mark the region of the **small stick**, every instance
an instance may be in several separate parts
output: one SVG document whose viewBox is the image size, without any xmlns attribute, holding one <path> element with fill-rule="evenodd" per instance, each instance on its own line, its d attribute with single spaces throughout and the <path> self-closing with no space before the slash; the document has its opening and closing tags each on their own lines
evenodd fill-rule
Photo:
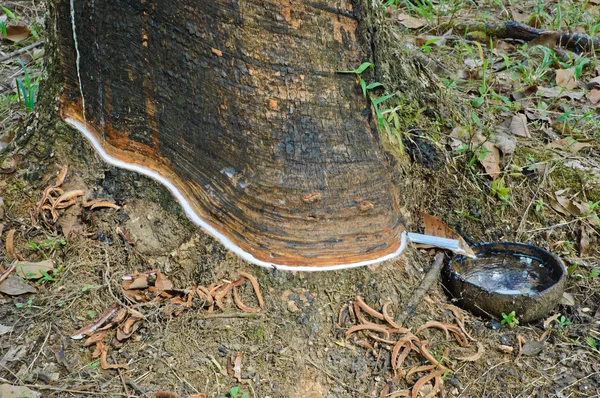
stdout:
<svg viewBox="0 0 600 398">
<path fill-rule="evenodd" d="M 210 314 L 197 315 L 198 318 L 203 319 L 215 319 L 220 318 L 224 319 L 233 318 L 243 318 L 258 319 L 264 317 L 264 313 L 208 313 Z"/>
<path fill-rule="evenodd" d="M 418 306 L 422 301 L 423 297 L 433 284 L 437 281 L 443 264 L 444 257 L 444 253 L 440 252 L 435 256 L 433 264 L 428 272 L 423 279 L 419 287 L 414 292 L 412 296 L 397 320 L 398 324 L 402 325 L 406 317 L 414 312 Z"/>
<path fill-rule="evenodd" d="M 126 395 L 126 396 L 130 396 L 125 380 L 125 379 L 122 373 L 121 368 L 117 368 L 117 371 Z M 118 363 L 116 360 L 114 353 L 111 353 L 111 359 L 112 357 L 114 364 Z"/>
<path fill-rule="evenodd" d="M 10 59 L 18 56 L 40 46 L 44 44 L 45 40 L 40 40 L 40 41 L 15 51 L 0 58 L 0 62 L 3 62 Z"/>
<path fill-rule="evenodd" d="M 12 266 L 2 274 L 0 276 L 0 283 L 1 283 L 16 269 L 15 265 L 10 265 Z"/>
</svg>

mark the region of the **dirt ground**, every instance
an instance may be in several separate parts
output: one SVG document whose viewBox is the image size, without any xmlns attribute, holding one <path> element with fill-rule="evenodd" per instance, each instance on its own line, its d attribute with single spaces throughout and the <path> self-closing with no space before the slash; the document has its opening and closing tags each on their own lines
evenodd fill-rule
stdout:
<svg viewBox="0 0 600 398">
<path fill-rule="evenodd" d="M 546 52 L 517 41 L 481 41 L 447 32 L 445 21 L 533 20 L 545 29 L 593 33 L 600 14 L 594 2 L 525 2 L 518 9 L 507 2 L 463 2 L 441 1 L 417 10 L 403 2 L 388 9 L 385 23 L 394 24 L 415 52 L 431 59 L 431 68 L 467 115 L 456 120 L 456 128 L 407 120 L 397 176 L 409 229 L 419 232 L 418 210 L 441 218 L 470 243 L 485 241 L 518 241 L 543 246 L 562 258 L 569 271 L 565 298 L 548 316 L 562 314 L 555 321 L 509 326 L 461 311 L 457 317 L 447 305 L 451 302 L 440 283 L 431 287 L 417 309 L 402 322 L 442 365 L 396 378 L 391 365 L 395 340 L 373 332 L 345 333 L 357 323 L 352 307 L 358 293 L 372 308 L 400 314 L 431 265 L 435 251 L 410 247 L 401 258 L 373 267 L 335 272 L 307 273 L 276 272 L 245 263 L 187 220 L 166 189 L 141 176 L 105 165 L 81 136 L 45 112 L 28 112 L 17 98 L 16 78 L 24 78 L 17 56 L 2 61 L 0 76 L 0 192 L 0 271 L 7 270 L 16 254 L 31 262 L 52 261 L 54 272 L 27 283 L 31 292 L 15 295 L 0 293 L 0 385 L 22 386 L 44 397 L 123 396 L 173 397 L 162 390 L 185 396 L 228 397 L 236 386 L 251 397 L 305 397 L 316 398 L 402 396 L 392 392 L 412 388 L 421 377 L 442 368 L 440 397 L 600 397 L 600 205 L 600 131 L 594 80 L 600 73 L 596 57 L 555 48 L 548 60 Z M 172 297 L 186 298 L 193 287 L 235 282 L 242 271 L 256 276 L 265 301 L 263 311 L 250 313 L 240 310 L 228 294 L 223 309 L 210 307 L 197 296 L 187 308 Z M 114 304 L 133 307 L 144 316 L 130 336 L 119 341 L 115 325 L 107 330 L 104 340 L 108 364 L 126 364 L 128 368 L 106 369 L 94 352 L 99 346 L 69 337 L 95 320 Z M 122 276 L 157 269 L 173 283 L 168 299 L 133 302 L 123 288 Z M 37 31 L 23 42 L 0 42 L 0 57 L 44 40 L 42 3 L 6 2 L 18 19 Z M 64 165 L 69 169 L 60 187 L 65 192 L 80 190 L 86 200 L 101 200 L 118 206 L 85 207 L 80 197 L 75 204 L 56 211 L 56 222 L 48 209 L 36 213 L 45 189 L 54 185 Z M 435 328 L 418 329 L 430 320 L 458 326 L 460 316 L 473 340 L 464 348 L 455 337 Z M 43 54 L 20 57 L 33 78 L 43 72 Z M 432 361 L 414 351 L 405 360 L 405 369 L 430 365 Z M 239 287 L 241 298 L 251 308 L 259 304 L 249 283 Z M 560 75 L 576 73 L 577 84 L 556 92 Z M 476 131 L 495 143 L 490 147 L 475 144 Z M 432 378 L 416 397 L 434 390 Z M 524 116 L 526 133 L 512 122 Z M 0 389 L 0 397 L 36 396 L 11 394 Z M 494 165 L 499 166 L 499 178 L 491 179 Z M 521 94 L 535 85 L 538 95 Z"/>
</svg>

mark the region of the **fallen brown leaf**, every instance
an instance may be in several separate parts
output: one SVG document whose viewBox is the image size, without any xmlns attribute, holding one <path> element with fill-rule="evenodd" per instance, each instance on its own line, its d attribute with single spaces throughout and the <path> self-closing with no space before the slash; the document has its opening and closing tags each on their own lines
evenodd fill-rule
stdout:
<svg viewBox="0 0 600 398">
<path fill-rule="evenodd" d="M 14 42 L 18 42 L 26 39 L 30 36 L 31 32 L 29 28 L 25 25 L 11 25 L 6 27 L 6 36 L 1 36 L 10 41 Z"/>
<path fill-rule="evenodd" d="M 234 376 L 240 384 L 242 381 L 241 374 L 242 358 L 242 354 L 241 352 L 237 352 L 236 357 L 234 363 L 234 369 L 233 367 L 234 372 Z"/>
<path fill-rule="evenodd" d="M 172 290 L 174 287 L 173 283 L 164 275 L 161 272 L 157 272 L 156 278 L 155 285 L 156 288 L 164 291 L 165 290 Z"/>
<path fill-rule="evenodd" d="M 569 68 L 567 69 L 560 69 L 556 70 L 556 84 L 559 86 L 569 90 L 573 89 L 577 86 L 577 82 L 575 76 L 575 68 Z"/>
<path fill-rule="evenodd" d="M 500 158 L 500 154 L 498 148 L 490 141 L 479 132 L 472 137 L 473 150 L 478 149 L 477 158 L 479 162 L 490 176 L 495 180 L 502 173 L 499 166 Z"/>
<path fill-rule="evenodd" d="M 592 144 L 587 142 L 579 142 L 570 137 L 566 138 L 560 139 L 554 141 L 547 145 L 548 148 L 555 149 L 565 150 L 571 153 L 576 153 L 585 148 L 592 147 Z"/>
<path fill-rule="evenodd" d="M 422 27 L 426 25 L 427 23 L 425 20 L 418 18 L 413 17 L 403 13 L 400 13 L 397 18 L 400 23 L 401 24 L 406 27 L 410 29 L 417 29 Z"/>
<path fill-rule="evenodd" d="M 448 226 L 444 222 L 437 218 L 426 213 L 419 211 L 423 219 L 424 229 L 424 234 L 443 238 L 459 240 L 460 249 L 467 253 L 469 255 L 474 255 L 473 251 L 463 238 Z"/>
<path fill-rule="evenodd" d="M 560 35 L 558 32 L 549 32 L 541 34 L 536 38 L 529 42 L 529 46 L 539 45 L 547 47 L 553 50 L 556 46 Z"/>
<path fill-rule="evenodd" d="M 41 272 L 50 273 L 54 269 L 54 265 L 52 260 L 46 260 L 39 262 L 32 262 L 18 261 L 14 263 L 17 270 L 16 274 L 21 277 L 25 279 L 38 279 L 43 277 L 45 275 Z"/>
<path fill-rule="evenodd" d="M 527 120 L 526 115 L 522 114 L 513 115 L 510 125 L 509 129 L 512 134 L 517 136 L 527 138 L 531 138 L 531 135 L 528 129 Z"/>
<path fill-rule="evenodd" d="M 20 295 L 28 293 L 37 293 L 37 290 L 33 287 L 24 282 L 22 278 L 15 276 L 8 276 L 0 285 L 0 292 L 9 295 L 13 296 Z"/>
<path fill-rule="evenodd" d="M 580 257 L 586 256 L 589 252 L 589 236 L 584 225 L 582 225 L 580 230 L 579 251 Z"/>
<path fill-rule="evenodd" d="M 13 261 L 18 260 L 16 253 L 14 249 L 14 236 L 16 231 L 15 229 L 11 229 L 7 234 L 6 240 L 5 242 L 6 250 L 6 254 L 9 259 Z"/>
<path fill-rule="evenodd" d="M 0 387 L 0 398 L 38 398 L 42 395 L 40 393 L 32 390 L 24 386 L 16 386 L 8 384 L 2 384 Z"/>
<path fill-rule="evenodd" d="M 128 289 L 144 289 L 148 287 L 149 286 L 147 278 L 147 275 L 140 275 L 139 277 L 135 278 L 127 288 Z"/>
<path fill-rule="evenodd" d="M 594 105 L 598 104 L 600 101 L 600 90 L 594 88 L 588 93 L 587 97 L 591 104 L 592 103 Z"/>
</svg>

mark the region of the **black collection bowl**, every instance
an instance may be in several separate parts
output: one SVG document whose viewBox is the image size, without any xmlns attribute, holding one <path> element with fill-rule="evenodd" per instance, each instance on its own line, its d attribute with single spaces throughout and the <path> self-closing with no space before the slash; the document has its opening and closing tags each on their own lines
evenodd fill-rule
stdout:
<svg viewBox="0 0 600 398">
<path fill-rule="evenodd" d="M 508 314 L 514 310 L 519 321 L 527 323 L 540 319 L 552 311 L 559 302 L 563 294 L 566 281 L 567 271 L 561 260 L 549 252 L 536 246 L 511 242 L 493 242 L 491 243 L 481 243 L 471 247 L 477 256 L 506 255 L 527 257 L 540 261 L 544 265 L 536 270 L 540 277 L 536 280 L 530 281 L 537 286 L 535 290 L 522 293 L 518 291 L 489 289 L 489 285 L 493 287 L 494 281 L 490 280 L 475 284 L 465 279 L 461 274 L 468 262 L 464 256 L 457 255 L 442 269 L 442 281 L 450 294 L 459 306 L 470 311 L 476 315 L 499 319 L 502 313 Z M 502 268 L 495 268 L 495 274 L 503 272 Z M 470 270 L 477 265 L 476 261 L 471 263 Z"/>
</svg>

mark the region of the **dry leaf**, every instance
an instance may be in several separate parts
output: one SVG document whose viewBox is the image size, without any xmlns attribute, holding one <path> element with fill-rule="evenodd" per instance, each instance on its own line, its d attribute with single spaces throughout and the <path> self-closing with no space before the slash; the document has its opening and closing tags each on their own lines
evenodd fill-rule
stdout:
<svg viewBox="0 0 600 398">
<path fill-rule="evenodd" d="M 526 24 L 529 22 L 530 18 L 531 17 L 520 10 L 514 9 L 511 9 L 511 14 L 514 21 Z"/>
<path fill-rule="evenodd" d="M 573 99 L 577 100 L 583 98 L 585 94 L 583 91 L 571 91 L 561 87 L 555 86 L 556 87 L 548 88 L 542 87 L 538 87 L 538 91 L 542 97 L 547 98 L 565 98 Z"/>
<path fill-rule="evenodd" d="M 398 21 L 404 26 L 410 29 L 417 29 L 422 27 L 426 25 L 428 23 L 424 20 L 419 18 L 412 17 L 406 14 L 402 13 L 398 15 Z"/>
<path fill-rule="evenodd" d="M 600 89 L 600 76 L 596 76 L 588 81 L 587 86 L 588 89 Z"/>
<path fill-rule="evenodd" d="M 132 281 L 130 285 L 126 288 L 129 289 L 144 289 L 148 287 L 149 285 L 147 279 L 147 275 L 141 275 Z"/>
<path fill-rule="evenodd" d="M 33 287 L 24 282 L 22 278 L 15 276 L 10 276 L 0 284 L 0 292 L 6 294 L 13 296 L 29 293 L 37 293 L 37 290 Z"/>
<path fill-rule="evenodd" d="M 555 48 L 558 41 L 559 36 L 560 36 L 558 32 L 550 32 L 546 33 L 542 33 L 536 38 L 530 41 L 529 45 L 532 46 L 538 45 L 547 47 L 553 49 Z"/>
<path fill-rule="evenodd" d="M 9 259 L 13 261 L 18 259 L 16 253 L 14 249 L 14 235 L 16 231 L 15 229 L 11 229 L 7 234 L 6 241 L 5 240 L 6 250 L 6 254 Z"/>
<path fill-rule="evenodd" d="M 560 305 L 561 304 L 569 306 L 574 306 L 575 304 L 575 300 L 573 295 L 569 293 L 565 292 L 564 292 L 562 297 L 560 301 Z"/>
<path fill-rule="evenodd" d="M 572 215 L 577 217 L 580 216 L 581 210 L 578 206 L 576 206 L 574 201 L 563 196 L 561 196 L 567 192 L 567 190 L 561 190 L 555 192 L 555 197 L 558 203 L 561 207 L 567 211 L 567 214 L 563 213 L 563 214 L 568 215 Z"/>
<path fill-rule="evenodd" d="M 577 82 L 575 76 L 575 68 L 571 68 L 567 69 L 560 69 L 556 70 L 556 84 L 561 87 L 571 90 L 577 87 Z"/>
<path fill-rule="evenodd" d="M 234 362 L 234 376 L 241 384 L 242 380 L 241 375 L 242 357 L 242 353 L 238 351 Z"/>
<path fill-rule="evenodd" d="M 449 239 L 454 239 L 459 241 L 459 247 L 463 250 L 470 255 L 474 255 L 474 253 L 470 247 L 463 238 L 449 227 L 442 221 L 435 217 L 423 212 L 419 212 L 423 218 L 424 230 L 424 234 Z"/>
<path fill-rule="evenodd" d="M 527 138 L 531 138 L 531 135 L 528 129 L 527 122 L 527 117 L 523 114 L 518 114 L 513 116 L 511 120 L 510 127 L 510 132 L 514 135 L 521 137 Z"/>
<path fill-rule="evenodd" d="M 156 288 L 164 291 L 165 290 L 172 290 L 174 287 L 173 283 L 169 280 L 166 276 L 159 272 L 157 272 L 156 280 L 155 282 L 155 286 Z"/>
<path fill-rule="evenodd" d="M 503 133 L 496 133 L 492 139 L 495 146 L 505 155 L 509 155 L 513 154 L 516 149 L 516 139 L 513 137 Z"/>
<path fill-rule="evenodd" d="M 522 348 L 521 353 L 526 356 L 535 356 L 542 352 L 544 347 L 544 344 L 540 342 L 536 341 L 531 341 L 526 343 L 522 346 Z"/>
<path fill-rule="evenodd" d="M 589 238 L 588 234 L 584 225 L 582 225 L 581 228 L 579 246 L 580 257 L 582 257 L 588 254 L 589 252 Z"/>
<path fill-rule="evenodd" d="M 6 39 L 13 42 L 18 42 L 26 39 L 30 36 L 31 32 L 27 26 L 23 25 L 13 25 L 9 26 L 6 26 L 6 36 L 2 37 Z"/>
<path fill-rule="evenodd" d="M 570 137 L 562 139 L 556 140 L 547 145 L 548 148 L 555 149 L 566 150 L 571 153 L 576 153 L 583 149 L 588 147 L 592 147 L 592 143 L 583 142 L 579 142 Z"/>
<path fill-rule="evenodd" d="M 38 398 L 42 395 L 35 391 L 33 391 L 28 388 L 24 386 L 15 386 L 8 384 L 2 384 L 0 387 L 0 398 Z"/>
<path fill-rule="evenodd" d="M 44 261 L 32 263 L 33 262 L 18 261 L 14 263 L 16 270 L 16 274 L 21 277 L 25 279 L 38 279 L 44 276 L 42 272 L 49 273 L 54 269 L 54 265 L 52 260 L 44 260 Z"/>
<path fill-rule="evenodd" d="M 599 103 L 600 101 L 600 90 L 599 90 L 595 88 L 588 93 L 587 97 L 591 104 L 595 105 Z"/>
<path fill-rule="evenodd" d="M 491 142 L 487 140 L 482 134 L 478 132 L 472 138 L 472 144 L 477 148 L 479 148 L 477 155 L 479 161 L 489 175 L 494 179 L 500 176 L 501 172 L 499 165 L 500 155 L 498 148 Z"/>
</svg>

